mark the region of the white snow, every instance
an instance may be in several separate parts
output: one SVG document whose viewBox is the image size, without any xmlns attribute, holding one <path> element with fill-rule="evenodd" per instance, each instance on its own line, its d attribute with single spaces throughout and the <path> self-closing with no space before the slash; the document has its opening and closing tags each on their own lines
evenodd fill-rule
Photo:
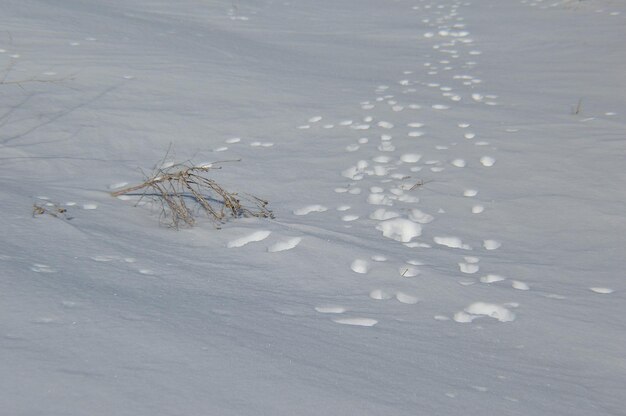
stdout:
<svg viewBox="0 0 626 416">
<path fill-rule="evenodd" d="M 0 11 L 0 230 L 0 413 L 8 415 L 222 415 L 226 416 L 287 415 L 621 415 L 624 408 L 624 291 L 626 115 L 625 72 L 626 2 L 611 0 L 237 1 L 5 0 Z M 206 176 L 246 201 L 251 194 L 268 201 L 275 219 L 246 216 L 218 224 L 200 214 L 192 228 L 170 229 L 155 195 L 138 192 L 113 198 L 110 192 L 139 184 L 159 169 L 180 164 L 211 167 Z M 191 213 L 201 214 L 189 193 L 183 197 Z"/>
</svg>

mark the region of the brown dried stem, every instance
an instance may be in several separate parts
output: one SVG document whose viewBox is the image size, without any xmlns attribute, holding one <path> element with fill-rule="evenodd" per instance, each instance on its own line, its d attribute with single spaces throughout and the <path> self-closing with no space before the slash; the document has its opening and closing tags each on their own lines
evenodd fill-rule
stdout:
<svg viewBox="0 0 626 416">
<path fill-rule="evenodd" d="M 161 214 L 168 224 L 176 228 L 183 224 L 191 227 L 195 224 L 197 211 L 203 211 L 218 227 L 225 222 L 228 217 L 251 217 L 274 218 L 273 213 L 267 208 L 268 202 L 253 196 L 244 198 L 249 204 L 245 205 L 238 194 L 227 191 L 214 181 L 206 176 L 209 170 L 216 169 L 212 165 L 198 166 L 183 164 L 169 167 L 156 169 L 154 173 L 142 183 L 111 192 L 112 197 L 116 197 L 127 194 L 140 193 L 142 198 L 151 197 L 161 203 Z M 189 201 L 194 205 L 189 207 Z"/>
</svg>

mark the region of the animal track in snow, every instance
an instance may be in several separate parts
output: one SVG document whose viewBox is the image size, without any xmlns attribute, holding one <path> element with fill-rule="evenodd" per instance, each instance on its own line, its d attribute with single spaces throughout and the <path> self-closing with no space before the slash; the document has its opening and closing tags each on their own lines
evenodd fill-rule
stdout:
<svg viewBox="0 0 626 416">
<path fill-rule="evenodd" d="M 377 320 L 369 318 L 337 318 L 332 321 L 339 324 L 357 326 L 371 327 L 377 324 L 378 322 Z"/>
<path fill-rule="evenodd" d="M 384 290 L 380 289 L 375 289 L 370 292 L 369 295 L 370 298 L 376 300 L 387 300 L 392 298 L 393 294 Z"/>
<path fill-rule="evenodd" d="M 378 126 L 385 129 L 390 129 L 394 128 L 394 125 L 392 123 L 385 121 L 381 121 L 377 123 Z"/>
<path fill-rule="evenodd" d="M 320 313 L 331 314 L 339 314 L 343 313 L 347 311 L 347 309 L 341 306 L 329 305 L 322 305 L 324 306 L 319 306 L 315 307 L 315 310 Z"/>
<path fill-rule="evenodd" d="M 422 231 L 420 224 L 414 222 L 407 219 L 399 218 L 394 218 L 382 222 L 377 225 L 376 229 L 382 232 L 385 237 L 401 242 L 406 243 L 410 242 L 414 238 L 420 236 Z"/>
<path fill-rule="evenodd" d="M 610 288 L 604 287 L 590 287 L 589 289 L 593 292 L 599 294 L 610 294 L 614 292 L 614 290 Z"/>
<path fill-rule="evenodd" d="M 91 257 L 92 260 L 98 262 L 108 262 L 116 260 L 120 260 L 118 256 L 111 256 L 103 255 L 101 256 L 95 256 Z"/>
<path fill-rule="evenodd" d="M 293 249 L 302 241 L 302 237 L 294 237 L 286 240 L 277 242 L 272 245 L 268 247 L 267 251 L 271 253 L 284 251 Z"/>
<path fill-rule="evenodd" d="M 476 264 L 466 263 L 460 262 L 462 263 L 458 263 L 460 271 L 463 273 L 469 274 L 473 274 L 478 272 L 480 267 Z"/>
<path fill-rule="evenodd" d="M 458 248 L 467 250 L 471 250 L 471 246 L 464 244 L 460 238 L 452 236 L 437 236 L 433 238 L 433 239 L 436 244 L 442 245 L 451 248 Z"/>
<path fill-rule="evenodd" d="M 462 159 L 456 159 L 451 162 L 451 164 L 454 166 L 460 168 L 462 168 L 466 166 L 466 161 Z"/>
<path fill-rule="evenodd" d="M 54 273 L 57 271 L 56 270 L 47 265 L 43 264 L 35 263 L 29 268 L 33 271 L 39 273 Z"/>
<path fill-rule="evenodd" d="M 264 147 L 266 148 L 274 146 L 274 143 L 270 142 L 266 142 L 254 141 L 255 142 L 251 142 L 250 145 L 252 147 Z"/>
<path fill-rule="evenodd" d="M 370 265 L 369 264 L 366 260 L 360 259 L 355 259 L 351 264 L 351 270 L 355 272 L 355 273 L 364 274 L 368 273 L 370 269 Z"/>
<path fill-rule="evenodd" d="M 419 162 L 422 156 L 423 155 L 411 153 L 406 153 L 408 154 L 403 154 L 400 159 L 402 162 L 407 163 L 415 163 Z"/>
<path fill-rule="evenodd" d="M 359 217 L 358 215 L 349 214 L 341 217 L 341 220 L 345 222 L 349 222 L 354 221 L 360 218 Z"/>
<path fill-rule="evenodd" d="M 506 280 L 505 278 L 499 275 L 493 274 L 489 274 L 485 276 L 484 276 L 479 279 L 481 283 L 488 283 L 486 284 L 498 282 Z"/>
<path fill-rule="evenodd" d="M 468 323 L 482 316 L 487 316 L 495 319 L 501 322 L 510 322 L 514 321 L 516 317 L 515 314 L 508 309 L 501 305 L 483 302 L 474 302 L 462 311 L 455 313 L 453 320 L 459 323 Z"/>
<path fill-rule="evenodd" d="M 253 242 L 258 242 L 263 240 L 267 238 L 271 233 L 271 231 L 263 230 L 259 230 L 237 239 L 231 241 L 227 243 L 227 248 L 238 248 L 246 245 Z"/>
<path fill-rule="evenodd" d="M 296 215 L 301 216 L 307 215 L 314 212 L 324 212 L 328 210 L 328 208 L 322 205 L 316 204 L 314 205 L 309 205 L 295 210 L 292 212 Z"/>
<path fill-rule="evenodd" d="M 483 166 L 488 167 L 492 167 L 495 163 L 496 160 L 492 157 L 488 156 L 484 156 L 480 158 L 480 162 Z"/>
<path fill-rule="evenodd" d="M 419 300 L 416 296 L 410 295 L 406 293 L 402 292 L 397 292 L 396 295 L 396 299 L 400 302 L 404 304 L 416 304 L 420 301 Z"/>
<path fill-rule="evenodd" d="M 512 283 L 512 287 L 515 289 L 525 291 L 531 290 L 530 289 L 529 285 L 524 282 L 513 280 Z"/>
<path fill-rule="evenodd" d="M 418 223 L 422 224 L 426 224 L 431 222 L 435 219 L 432 215 L 425 213 L 418 209 L 411 209 L 409 212 L 409 219 Z"/>
<path fill-rule="evenodd" d="M 501 247 L 501 243 L 500 242 L 496 240 L 492 240 L 488 239 L 483 241 L 483 247 L 487 250 L 495 250 Z"/>
</svg>

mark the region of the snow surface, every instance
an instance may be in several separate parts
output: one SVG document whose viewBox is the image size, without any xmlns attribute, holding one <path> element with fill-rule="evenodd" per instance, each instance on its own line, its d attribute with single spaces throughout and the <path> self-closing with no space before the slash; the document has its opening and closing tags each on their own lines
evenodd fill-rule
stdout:
<svg viewBox="0 0 626 416">
<path fill-rule="evenodd" d="M 0 15 L 0 230 L 0 414 L 14 415 L 624 415 L 626 381 L 626 168 L 626 4 L 611 0 L 286 0 L 133 0 L 3 0 Z M 237 158 L 211 173 L 223 187 L 268 199 L 277 219 L 235 219 L 217 231 L 207 218 L 180 232 L 159 225 L 159 214 L 133 197 L 111 198 L 110 190 L 136 183 L 160 160 L 165 166 L 190 160 L 200 166 Z M 69 219 L 31 215 L 33 203 L 65 208 Z"/>
</svg>

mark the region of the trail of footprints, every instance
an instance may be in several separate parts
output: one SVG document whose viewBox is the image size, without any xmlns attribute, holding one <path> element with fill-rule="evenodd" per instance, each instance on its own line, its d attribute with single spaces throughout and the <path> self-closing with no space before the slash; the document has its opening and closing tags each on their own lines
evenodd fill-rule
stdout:
<svg viewBox="0 0 626 416">
<path fill-rule="evenodd" d="M 457 266 L 461 285 L 492 284 L 508 281 L 513 289 L 530 290 L 529 284 L 493 274 L 486 274 L 479 278 L 481 258 L 472 254 L 478 250 L 498 250 L 502 243 L 491 238 L 482 239 L 482 248 L 473 248 L 458 236 L 446 235 L 435 236 L 433 241 L 420 241 L 423 229 L 436 219 L 436 213 L 425 212 L 415 206 L 419 203 L 419 188 L 426 184 L 418 179 L 420 172 L 426 172 L 430 178 L 449 169 L 462 169 L 469 166 L 488 169 L 498 165 L 493 148 L 474 161 L 457 155 L 449 157 L 425 157 L 422 151 L 432 133 L 427 121 L 458 106 L 480 105 L 498 106 L 497 96 L 483 91 L 483 81 L 471 74 L 478 65 L 477 59 L 482 53 L 475 45 L 458 10 L 471 3 L 458 3 L 448 6 L 423 1 L 412 9 L 421 12 L 422 22 L 432 29 L 423 33 L 424 39 L 431 43 L 433 52 L 423 66 L 404 71 L 394 85 L 375 86 L 373 98 L 359 103 L 361 113 L 352 119 L 327 121 L 320 115 L 313 116 L 296 128 L 321 132 L 325 129 L 339 128 L 356 138 L 345 146 L 345 151 L 355 155 L 355 162 L 339 172 L 346 180 L 346 185 L 336 188 L 335 192 L 346 199 L 346 203 L 338 206 L 341 220 L 349 226 L 362 224 L 367 227 L 374 220 L 376 229 L 385 238 L 406 246 L 409 254 L 413 250 L 429 249 L 435 246 L 459 251 Z M 501 322 L 514 321 L 517 303 L 497 304 L 478 300 L 449 316 L 439 315 L 433 317 L 439 321 L 452 320 L 459 323 L 469 323 L 481 317 L 489 317 Z M 376 288 L 369 291 L 369 299 L 376 301 L 389 301 L 393 299 L 405 305 L 417 305 L 421 299 L 414 293 L 416 285 L 407 282 L 407 290 L 399 291 Z M 340 325 L 372 326 L 378 323 L 376 319 L 343 315 L 349 312 L 347 308 L 339 305 L 323 305 L 316 308 L 316 312 L 341 316 L 332 320 Z M 458 140 L 485 149 L 489 146 L 489 142 L 480 139 L 468 120 L 453 120 L 458 128 Z M 387 261 L 384 256 L 374 253 L 365 253 L 348 265 L 355 274 L 370 274 L 376 263 Z M 422 262 L 410 260 L 396 265 L 399 279 L 410 279 L 421 275 Z M 356 199 L 364 200 L 373 207 L 367 219 L 351 213 L 349 201 Z M 294 211 L 295 216 L 329 211 L 326 206 L 310 205 Z M 419 93 L 425 90 L 437 90 L 441 99 L 429 102 L 413 101 L 412 98 L 428 95 Z M 435 145 L 436 154 L 451 153 L 461 147 L 456 143 Z M 463 198 L 477 198 L 479 189 L 467 188 L 459 196 Z M 474 203 L 470 209 L 471 216 L 481 214 L 486 208 L 480 203 Z M 412 151 L 401 151 L 397 149 L 409 147 Z"/>
<path fill-rule="evenodd" d="M 429 41 L 434 52 L 422 67 L 404 71 L 395 85 L 380 85 L 374 88 L 374 98 L 359 103 L 361 113 L 358 117 L 326 123 L 322 116 L 312 116 L 298 129 L 341 128 L 358 138 L 345 146 L 345 151 L 358 157 L 355 163 L 339 172 L 348 182 L 334 191 L 348 199 L 363 198 L 373 208 L 367 219 L 351 214 L 349 203 L 337 207 L 343 222 L 370 224 L 373 219 L 376 223 L 375 227 L 383 237 L 406 246 L 408 250 L 427 249 L 438 246 L 472 252 L 473 248 L 456 236 L 443 235 L 434 237 L 432 242 L 420 241 L 423 229 L 436 219 L 436 213 L 425 212 L 415 206 L 419 203 L 419 188 L 426 184 L 418 179 L 420 172 L 428 172 L 429 177 L 449 169 L 461 169 L 471 165 L 490 168 L 498 162 L 494 155 L 486 153 L 475 161 L 460 157 L 440 158 L 426 158 L 419 150 L 426 146 L 430 127 L 427 122 L 436 113 L 444 112 L 460 105 L 498 105 L 496 95 L 481 92 L 483 81 L 472 75 L 481 51 L 476 48 L 459 13 L 461 2 L 449 7 L 423 1 L 421 5 L 414 6 L 412 10 L 430 12 L 421 22 L 432 28 L 422 35 Z M 501 305 L 476 301 L 449 318 L 442 315 L 434 318 L 465 323 L 487 315 L 502 322 L 515 320 L 515 314 L 508 309 L 515 305 Z M 408 283 L 406 291 L 393 291 L 378 287 L 369 291 L 369 298 L 376 301 L 394 300 L 407 305 L 415 305 L 421 300 L 412 292 L 416 285 Z M 351 271 L 358 274 L 369 274 L 375 263 L 388 260 L 379 254 L 366 254 L 350 262 Z M 472 276 L 480 272 L 480 257 L 461 253 L 458 263 L 459 275 Z M 478 139 L 469 122 L 460 119 L 456 124 L 459 131 L 459 140 L 470 141 L 476 146 L 489 146 L 488 142 Z M 422 263 L 413 259 L 396 266 L 399 280 L 420 276 Z M 373 326 L 378 322 L 374 319 L 357 317 L 334 318 L 335 323 L 362 326 Z M 412 102 L 411 98 L 421 96 L 424 89 L 438 91 L 441 99 L 434 102 Z M 349 311 L 345 307 L 334 305 L 315 308 L 320 313 L 343 314 Z M 296 216 L 326 211 L 327 207 L 311 205 L 295 211 Z M 500 241 L 485 238 L 483 245 L 484 250 L 497 250 L 500 246 Z M 477 189 L 469 188 L 463 191 L 462 198 L 475 198 L 479 193 Z M 437 144 L 435 148 L 437 155 L 451 150 L 452 145 Z M 485 207 L 477 203 L 471 207 L 471 214 L 481 214 Z M 513 289 L 529 290 L 529 286 L 522 282 L 513 282 Z M 488 284 L 500 281 L 487 276 L 477 281 Z M 470 285 L 476 283 L 475 279 L 463 279 L 459 284 Z M 408 147 L 413 150 L 405 152 L 397 150 Z"/>
<path fill-rule="evenodd" d="M 418 189 L 427 183 L 419 179 L 420 171 L 432 177 L 447 170 L 460 170 L 466 168 L 490 169 L 497 165 L 495 151 L 487 141 L 481 139 L 468 120 L 455 120 L 451 115 L 448 122 L 456 124 L 458 142 L 434 145 L 436 155 L 451 153 L 469 145 L 488 150 L 474 160 L 456 154 L 449 157 L 424 157 L 429 138 L 436 135 L 427 121 L 459 106 L 498 106 L 498 97 L 483 90 L 483 81 L 472 74 L 482 53 L 476 46 L 458 10 L 472 4 L 458 2 L 448 7 L 424 0 L 412 10 L 421 12 L 422 22 L 432 29 L 423 32 L 423 38 L 430 43 L 433 52 L 421 67 L 404 70 L 395 84 L 375 86 L 372 99 L 358 103 L 360 111 L 353 118 L 329 121 L 320 115 L 311 116 L 296 128 L 318 134 L 330 129 L 341 129 L 354 139 L 343 150 L 355 156 L 355 162 L 339 172 L 347 183 L 333 190 L 347 201 L 335 208 L 346 227 L 369 226 L 373 219 L 377 231 L 392 244 L 402 244 L 407 247 L 407 256 L 414 251 L 437 247 L 457 253 L 458 282 L 461 286 L 508 284 L 513 290 L 526 291 L 531 289 L 527 283 L 507 278 L 495 273 L 481 273 L 481 258 L 473 254 L 480 250 L 491 251 L 501 248 L 500 240 L 481 237 L 482 247 L 472 247 L 456 235 L 437 235 L 430 241 L 420 241 L 423 229 L 436 220 L 436 215 L 446 213 L 442 208 L 436 213 L 425 212 L 415 206 L 420 203 Z M 470 323 L 485 316 L 499 322 L 510 322 L 516 319 L 515 309 L 519 307 L 518 302 L 495 303 L 478 300 L 457 311 L 434 316 L 434 320 Z M 408 260 L 395 265 L 399 280 L 406 283 L 407 290 L 373 288 L 363 296 L 373 301 L 395 301 L 408 306 L 419 304 L 415 281 L 405 280 L 421 276 L 423 263 L 417 260 Z M 323 304 L 315 307 L 317 313 L 328 315 L 336 324 L 369 327 L 379 324 L 377 319 L 353 315 L 346 306 Z M 363 275 L 375 274 L 376 264 L 389 261 L 387 257 L 378 253 L 366 253 L 347 264 L 352 273 Z M 332 210 L 322 204 L 310 204 L 294 210 L 294 216 L 317 215 L 331 215 Z M 270 231 L 256 231 L 229 243 L 228 247 L 240 247 L 251 242 L 263 241 Z M 267 247 L 270 253 L 293 249 L 301 242 L 301 237 L 292 237 Z M 367 218 L 354 214 L 349 201 L 367 201 L 372 208 Z M 438 91 L 440 99 L 427 102 L 413 101 L 412 97 L 429 96 L 424 91 Z M 476 188 L 466 187 L 459 198 L 478 199 L 480 192 Z M 482 214 L 486 207 L 478 201 L 468 209 L 469 216 Z M 600 294 L 612 294 L 610 288 L 594 287 L 590 291 Z M 564 297 L 554 294 L 546 297 L 557 299 Z M 515 133 L 518 129 L 509 128 L 506 132 Z M 409 147 L 410 151 L 397 150 Z M 477 236 L 467 236 L 473 241 Z"/>
</svg>

